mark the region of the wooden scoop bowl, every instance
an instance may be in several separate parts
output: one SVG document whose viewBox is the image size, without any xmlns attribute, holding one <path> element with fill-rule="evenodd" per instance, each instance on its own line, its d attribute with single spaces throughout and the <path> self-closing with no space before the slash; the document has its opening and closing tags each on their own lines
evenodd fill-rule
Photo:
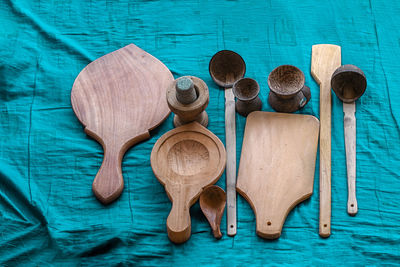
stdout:
<svg viewBox="0 0 400 267">
<path fill-rule="evenodd" d="M 222 236 L 220 229 L 220 225 L 223 213 L 225 208 L 226 202 L 226 194 L 224 190 L 218 186 L 214 185 L 210 185 L 205 188 L 204 189 L 200 196 L 200 207 L 203 213 L 206 217 L 212 229 L 214 237 L 219 240 Z"/>
<path fill-rule="evenodd" d="M 178 243 L 182 243 L 186 241 L 190 238 L 191 230 L 191 222 L 189 209 L 196 201 L 205 187 L 215 183 L 223 173 L 226 161 L 226 154 L 225 149 L 221 141 L 210 131 L 196 122 L 194 122 L 174 129 L 161 136 L 154 146 L 151 155 L 151 164 L 154 174 L 162 185 L 164 185 L 167 194 L 172 203 L 172 208 L 167 219 L 167 228 L 168 236 L 172 242 Z"/>
<path fill-rule="evenodd" d="M 133 44 L 131 44 L 118 50 L 108 54 L 92 62 L 83 69 L 75 80 L 71 93 L 71 101 L 74 112 L 85 128 L 85 132 L 101 144 L 104 151 L 104 159 L 93 183 L 92 189 L 98 200 L 104 204 L 108 204 L 120 196 L 124 184 L 121 167 L 122 158 L 127 150 L 133 145 L 150 137 L 149 130 L 154 129 L 166 119 L 170 112 L 165 97 L 166 91 L 170 83 L 174 80 L 172 74 L 164 64 L 154 57 Z"/>
</svg>

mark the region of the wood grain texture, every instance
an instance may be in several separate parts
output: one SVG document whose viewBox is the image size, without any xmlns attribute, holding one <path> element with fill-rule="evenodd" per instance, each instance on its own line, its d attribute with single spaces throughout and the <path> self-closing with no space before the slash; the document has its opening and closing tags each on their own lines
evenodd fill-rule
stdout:
<svg viewBox="0 0 400 267">
<path fill-rule="evenodd" d="M 191 234 L 191 221 L 189 212 L 189 208 L 196 202 L 204 187 L 215 183 L 223 173 L 226 162 L 226 151 L 221 141 L 210 131 L 196 122 L 195 122 L 173 129 L 162 136 L 156 143 L 153 148 L 151 155 L 151 164 L 154 174 L 162 185 L 164 185 L 167 194 L 172 203 L 172 208 L 167 220 L 167 230 L 169 239 L 176 243 L 182 243 L 188 240 Z"/>
<path fill-rule="evenodd" d="M 265 112 L 256 111 L 251 113 L 247 118 L 240 161 L 237 184 L 237 190 L 250 204 L 256 216 L 256 231 L 259 236 L 269 239 L 274 239 L 280 236 L 284 222 L 288 214 L 297 204 L 311 196 L 313 189 L 316 155 L 318 143 L 319 125 L 318 119 L 309 115 L 303 115 Z"/>
<path fill-rule="evenodd" d="M 311 73 L 313 77 L 320 86 L 320 210 L 319 231 L 320 237 L 329 237 L 331 233 L 331 89 L 330 80 L 333 73 L 341 64 L 341 50 L 340 46 L 327 44 L 312 45 L 312 54 Z"/>
<path fill-rule="evenodd" d="M 118 198 L 123 189 L 123 180 L 121 166 L 122 159 L 127 149 L 137 143 L 150 137 L 149 130 L 153 129 L 166 119 L 170 112 L 165 97 L 166 91 L 170 83 L 174 80 L 172 74 L 164 64 L 135 45 L 131 44 L 95 60 L 83 69 L 75 80 L 71 93 L 71 101 L 74 112 L 85 128 L 85 132 L 96 140 L 102 145 L 104 152 L 103 162 L 92 186 L 94 194 L 102 203 L 107 204 Z"/>
</svg>

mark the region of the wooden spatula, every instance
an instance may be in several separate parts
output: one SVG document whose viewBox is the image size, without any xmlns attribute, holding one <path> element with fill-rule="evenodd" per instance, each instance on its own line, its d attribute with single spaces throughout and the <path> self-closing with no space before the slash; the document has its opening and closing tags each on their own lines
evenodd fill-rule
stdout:
<svg viewBox="0 0 400 267">
<path fill-rule="evenodd" d="M 312 54 L 311 73 L 313 77 L 320 86 L 320 212 L 319 233 L 321 237 L 329 237 L 331 233 L 331 87 L 330 80 L 333 73 L 341 64 L 341 50 L 340 46 L 327 44 L 312 45 Z"/>
<path fill-rule="evenodd" d="M 80 73 L 74 83 L 71 93 L 71 100 L 73 109 L 76 115 L 85 128 L 85 132 L 96 140 L 103 146 L 104 154 L 103 162 L 93 184 L 93 192 L 102 203 L 107 204 L 118 198 L 123 189 L 123 180 L 121 166 L 122 159 L 127 149 L 137 143 L 150 137 L 149 131 L 157 126 L 166 119 L 170 112 L 166 100 L 166 91 L 173 78 L 172 74 L 164 64 L 135 45 L 131 44 L 104 56 L 87 65 Z"/>
</svg>

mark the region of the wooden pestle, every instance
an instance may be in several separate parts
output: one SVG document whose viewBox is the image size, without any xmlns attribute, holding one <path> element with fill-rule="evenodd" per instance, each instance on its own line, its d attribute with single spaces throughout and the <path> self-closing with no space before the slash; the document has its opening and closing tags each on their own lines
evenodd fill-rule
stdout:
<svg viewBox="0 0 400 267">
<path fill-rule="evenodd" d="M 197 121 L 205 127 L 208 125 L 208 116 L 205 110 L 209 101 L 209 94 L 207 85 L 199 78 L 192 76 L 183 76 L 174 81 L 167 90 L 167 99 L 168 105 L 171 110 L 175 114 L 173 124 L 176 127 L 195 121 Z"/>
</svg>

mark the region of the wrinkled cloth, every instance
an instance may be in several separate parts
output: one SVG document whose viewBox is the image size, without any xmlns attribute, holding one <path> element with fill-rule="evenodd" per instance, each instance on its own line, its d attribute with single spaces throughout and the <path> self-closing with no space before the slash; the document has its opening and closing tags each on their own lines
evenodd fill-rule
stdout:
<svg viewBox="0 0 400 267">
<path fill-rule="evenodd" d="M 91 265 L 179 266 L 208 265 L 233 266 L 279 264 L 314 265 L 394 265 L 400 263 L 400 152 L 400 89 L 399 63 L 400 59 L 400 1 L 295 0 L 243 1 L 44 1 L 6 0 L 0 3 L 0 261 L 2 266 Z M 74 79 L 87 64 L 103 55 L 130 44 L 135 44 L 159 59 L 171 70 L 175 78 L 185 75 L 194 75 L 204 80 L 209 87 L 210 101 L 207 110 L 210 120 L 208 128 L 225 143 L 224 106 L 224 92 L 211 79 L 208 72 L 208 63 L 213 54 L 222 49 L 234 50 L 244 58 L 247 66 L 246 76 L 258 80 L 264 111 L 273 111 L 267 101 L 268 91 L 267 76 L 277 65 L 290 64 L 297 66 L 304 72 L 307 84 L 311 89 L 312 99 L 299 113 L 319 116 L 319 87 L 310 74 L 312 45 L 322 43 L 336 44 L 342 46 L 342 63 L 358 65 L 364 72 L 369 83 L 365 93 L 357 102 L 357 193 L 359 209 L 357 216 L 351 218 L 347 213 L 347 185 L 342 104 L 332 91 L 332 236 L 326 239 L 318 236 L 319 207 L 319 157 L 316 166 L 313 196 L 290 211 L 280 238 L 272 241 L 259 238 L 255 232 L 255 216 L 250 206 L 240 195 L 237 202 L 238 228 L 236 237 L 227 237 L 225 214 L 221 223 L 223 238 L 217 242 L 212 235 L 210 228 L 197 202 L 191 209 L 192 236 L 185 244 L 177 245 L 170 242 L 166 232 L 166 221 L 171 205 L 163 187 L 154 176 L 150 164 L 150 153 L 157 139 L 172 128 L 173 114 L 159 127 L 151 132 L 151 138 L 135 146 L 126 153 L 122 164 L 125 186 L 121 197 L 110 205 L 104 206 L 92 195 L 91 184 L 102 162 L 103 152 L 101 145 L 86 135 L 71 107 L 70 94 Z M 239 162 L 246 118 L 236 114 L 237 158 Z M 225 189 L 225 173 L 216 184 Z"/>
</svg>

